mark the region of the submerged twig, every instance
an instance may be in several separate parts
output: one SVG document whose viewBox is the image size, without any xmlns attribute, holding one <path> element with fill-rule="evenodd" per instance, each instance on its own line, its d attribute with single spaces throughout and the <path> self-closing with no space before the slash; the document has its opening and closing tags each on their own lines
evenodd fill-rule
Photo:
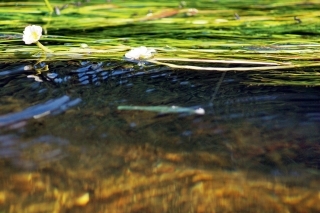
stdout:
<svg viewBox="0 0 320 213">
<path fill-rule="evenodd" d="M 213 102 L 215 98 L 218 93 L 219 89 L 226 74 L 226 72 L 223 72 L 217 84 L 213 94 L 210 100 L 210 103 L 208 104 L 213 105 Z"/>
<path fill-rule="evenodd" d="M 171 106 L 118 106 L 117 109 L 120 110 L 133 110 L 148 111 L 162 113 L 180 113 L 197 114 L 201 115 L 205 114 L 205 112 L 203 108 L 197 108 L 197 109 L 185 107 Z"/>
</svg>

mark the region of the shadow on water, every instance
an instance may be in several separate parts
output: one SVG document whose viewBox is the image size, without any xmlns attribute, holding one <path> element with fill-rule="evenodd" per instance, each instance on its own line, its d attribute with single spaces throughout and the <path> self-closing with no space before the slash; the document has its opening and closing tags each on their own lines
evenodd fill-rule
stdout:
<svg viewBox="0 0 320 213">
<path fill-rule="evenodd" d="M 251 72 L 199 72 L 184 70 L 175 70 L 165 67 L 150 65 L 140 67 L 133 64 L 114 62 L 74 62 L 49 63 L 50 70 L 39 75 L 41 82 L 29 77 L 35 71 L 26 69 L 27 64 L 14 65 L 2 64 L 0 68 L 0 129 L 0 154 L 1 178 L 0 203 L 6 203 L 3 208 L 12 212 L 31 212 L 50 211 L 91 212 L 100 209 L 116 209 L 120 212 L 188 212 L 190 208 L 197 212 L 211 212 L 206 210 L 215 208 L 218 212 L 244 211 L 249 212 L 300 212 L 307 207 L 312 213 L 319 210 L 318 200 L 320 159 L 320 110 L 320 94 L 318 87 L 251 86 L 245 83 L 250 80 Z M 174 114 L 162 114 L 144 111 L 117 111 L 118 105 L 151 106 L 176 106 L 205 109 L 205 115 L 180 113 Z M 29 197 L 22 197 L 21 192 L 33 195 Z M 256 200 L 256 196 L 263 198 L 263 204 Z M 208 197 L 215 197 L 217 201 L 213 202 Z M 45 201 L 39 201 L 41 195 Z M 23 204 L 16 204 L 19 199 Z"/>
</svg>

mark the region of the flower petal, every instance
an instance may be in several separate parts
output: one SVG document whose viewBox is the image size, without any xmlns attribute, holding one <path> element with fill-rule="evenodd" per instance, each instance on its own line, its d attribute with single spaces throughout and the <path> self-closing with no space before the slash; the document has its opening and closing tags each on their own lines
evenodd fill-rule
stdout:
<svg viewBox="0 0 320 213">
<path fill-rule="evenodd" d="M 134 60 L 138 60 L 151 58 L 156 51 L 152 48 L 148 48 L 144 46 L 139 46 L 141 47 L 134 48 L 125 54 L 125 56 L 127 59 Z"/>
<path fill-rule="evenodd" d="M 42 28 L 41 26 L 33 25 L 28 25 L 23 32 L 23 40 L 25 43 L 26 44 L 30 44 L 35 43 L 39 40 L 42 35 Z"/>
</svg>

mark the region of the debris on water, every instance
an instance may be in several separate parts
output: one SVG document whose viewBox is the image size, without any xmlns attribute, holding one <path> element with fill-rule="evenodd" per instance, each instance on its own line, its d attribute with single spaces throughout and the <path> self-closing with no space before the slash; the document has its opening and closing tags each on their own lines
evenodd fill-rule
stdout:
<svg viewBox="0 0 320 213">
<path fill-rule="evenodd" d="M 125 106 L 118 106 L 117 110 L 134 110 L 149 111 L 161 113 L 183 113 L 194 114 L 203 115 L 205 114 L 205 110 L 203 108 L 199 108 L 195 109 L 190 107 L 191 108 L 186 107 L 172 106 L 127 106 L 123 105 Z"/>
<path fill-rule="evenodd" d="M 32 78 L 37 82 L 43 82 L 43 80 L 39 78 L 41 77 L 34 75 L 28 75 L 27 78 Z"/>
<path fill-rule="evenodd" d="M 69 108 L 76 105 L 82 101 L 78 98 L 71 100 L 70 96 L 66 96 L 59 97 L 61 98 L 52 99 L 44 103 L 32 106 L 20 112 L 10 113 L 11 114 L 1 115 L 0 118 L 0 127 L 2 127 L 10 125 L 29 119 L 34 118 L 38 118 L 51 114 L 57 114 L 67 110 Z"/>
</svg>

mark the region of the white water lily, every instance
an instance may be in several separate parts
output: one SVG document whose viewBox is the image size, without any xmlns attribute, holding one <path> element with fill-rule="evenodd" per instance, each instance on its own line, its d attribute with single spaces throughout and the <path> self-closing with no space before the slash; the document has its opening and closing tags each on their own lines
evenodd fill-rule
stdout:
<svg viewBox="0 0 320 213">
<path fill-rule="evenodd" d="M 152 58 L 156 51 L 156 50 L 152 48 L 148 48 L 144 46 L 139 46 L 141 47 L 134 48 L 125 54 L 125 56 L 127 59 L 134 60 L 140 60 Z"/>
<path fill-rule="evenodd" d="M 23 40 L 25 43 L 26 44 L 30 44 L 38 42 L 42 35 L 42 28 L 41 26 L 33 25 L 28 25 L 23 32 Z"/>
<path fill-rule="evenodd" d="M 28 25 L 23 32 L 23 40 L 25 43 L 26 44 L 30 44 L 34 43 L 41 49 L 45 52 L 50 53 L 54 52 L 53 51 L 42 45 L 39 41 L 42 35 L 42 28 L 41 26 L 33 25 Z"/>
</svg>

